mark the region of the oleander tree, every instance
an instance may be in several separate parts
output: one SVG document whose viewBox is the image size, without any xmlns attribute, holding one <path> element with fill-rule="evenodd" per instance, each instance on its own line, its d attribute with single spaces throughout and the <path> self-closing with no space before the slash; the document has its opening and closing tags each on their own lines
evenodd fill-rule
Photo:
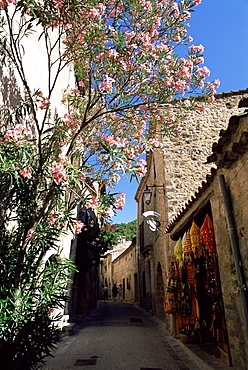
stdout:
<svg viewBox="0 0 248 370">
<path fill-rule="evenodd" d="M 33 369 L 50 351 L 58 336 L 51 312 L 64 301 L 69 274 L 74 268 L 71 262 L 60 257 L 59 240 L 70 230 L 76 233 L 83 232 L 85 225 L 75 215 L 76 207 L 95 210 L 99 220 L 99 231 L 92 245 L 106 248 L 112 235 L 110 226 L 106 226 L 117 209 L 122 209 L 126 195 L 113 193 L 114 184 L 127 174 L 137 178 L 145 175 L 144 153 L 155 148 L 162 150 L 161 136 L 177 134 L 177 123 L 192 109 L 203 110 L 195 98 L 199 93 L 207 101 L 211 101 L 220 81 L 208 82 L 210 71 L 204 64 L 203 45 L 193 45 L 193 40 L 188 31 L 191 13 L 202 0 L 84 0 L 0 0 L 0 55 L 3 72 L 9 69 L 10 74 L 2 78 L 2 93 L 0 145 L 0 226 L 1 294 L 0 327 L 1 359 L 8 368 Z M 38 67 L 27 65 L 25 51 L 32 49 L 33 39 L 38 40 L 40 53 L 36 59 L 43 58 L 48 73 L 40 72 L 40 82 L 35 87 L 30 75 L 30 69 Z M 7 102 L 5 91 L 7 77 L 16 79 L 21 98 L 12 103 L 10 98 Z M 65 80 L 60 100 L 57 90 L 66 69 L 73 69 L 74 85 Z M 62 115 L 56 106 L 62 104 L 65 109 Z M 53 258 L 46 260 L 46 255 L 53 250 Z"/>
</svg>

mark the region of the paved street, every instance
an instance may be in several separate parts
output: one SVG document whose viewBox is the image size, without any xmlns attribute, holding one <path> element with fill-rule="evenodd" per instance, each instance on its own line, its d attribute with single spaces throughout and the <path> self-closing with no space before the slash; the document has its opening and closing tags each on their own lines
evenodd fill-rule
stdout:
<svg viewBox="0 0 248 370">
<path fill-rule="evenodd" d="M 213 356 L 206 355 L 203 362 L 179 341 L 171 337 L 165 329 L 162 321 L 149 315 L 135 305 L 130 303 L 115 303 L 109 300 L 107 303 L 99 302 L 96 310 L 80 325 L 76 325 L 72 335 L 65 337 L 56 350 L 54 354 L 55 358 L 50 358 L 42 368 L 44 370 L 59 370 L 81 368 L 85 370 L 191 370 L 214 369 L 229 369 L 222 361 L 218 359 L 212 358 Z M 208 362 L 209 366 L 204 363 Z"/>
</svg>

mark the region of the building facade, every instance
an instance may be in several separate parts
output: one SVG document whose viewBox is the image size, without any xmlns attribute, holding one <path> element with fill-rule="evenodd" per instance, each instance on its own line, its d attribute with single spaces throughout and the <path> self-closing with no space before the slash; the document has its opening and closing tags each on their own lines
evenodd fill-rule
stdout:
<svg viewBox="0 0 248 370">
<path fill-rule="evenodd" d="M 208 177 L 194 197 L 186 204 L 184 208 L 169 225 L 166 231 L 167 246 L 174 250 L 174 257 L 170 262 L 172 266 L 177 266 L 176 278 L 180 280 L 178 269 L 179 264 L 177 243 L 179 239 L 183 239 L 183 235 L 191 230 L 193 222 L 203 232 L 211 232 L 211 239 L 205 240 L 202 233 L 203 241 L 196 247 L 203 248 L 196 256 L 193 244 L 189 245 L 184 241 L 181 245 L 181 258 L 187 266 L 192 265 L 195 269 L 197 264 L 199 270 L 203 268 L 200 261 L 205 263 L 205 275 L 202 271 L 201 279 L 204 283 L 197 295 L 199 306 L 199 332 L 208 331 L 208 335 L 214 339 L 221 358 L 227 363 L 239 369 L 246 369 L 248 354 L 247 342 L 248 328 L 248 292 L 247 288 L 248 274 L 247 251 L 247 231 L 248 213 L 246 208 L 247 200 L 248 135 L 248 118 L 246 114 L 231 117 L 226 131 L 222 130 L 220 139 L 213 147 L 213 154 L 208 158 L 209 162 L 215 160 L 217 167 Z M 176 312 L 172 312 L 174 326 L 170 326 L 172 332 L 175 327 L 182 327 L 181 319 Z M 206 214 L 212 222 L 211 231 L 209 225 L 206 231 Z M 203 316 L 207 322 L 204 328 L 202 328 Z M 190 281 L 190 289 L 194 289 Z M 206 279 L 211 274 L 211 280 Z M 209 308 L 206 313 L 207 303 Z M 189 253 L 191 259 L 189 264 Z"/>
<path fill-rule="evenodd" d="M 138 206 L 137 247 L 139 251 L 138 263 L 140 286 L 140 303 L 142 307 L 157 315 L 165 315 L 168 329 L 177 337 L 203 341 L 211 340 L 219 345 L 213 347 L 217 355 L 222 357 L 225 362 L 245 369 L 247 333 L 243 329 L 242 336 L 238 336 L 238 322 L 242 322 L 246 328 L 246 315 L 244 310 L 246 299 L 239 285 L 240 271 L 236 277 L 234 272 L 235 264 L 231 257 L 230 248 L 229 226 L 225 223 L 223 200 L 217 178 L 222 170 L 228 184 L 233 182 L 237 216 L 240 227 L 238 232 L 241 238 L 242 264 L 247 262 L 245 235 L 246 213 L 244 206 L 246 199 L 246 173 L 244 164 L 246 160 L 246 130 L 245 123 L 240 124 L 236 122 L 246 121 L 246 117 L 239 118 L 239 115 L 244 115 L 247 104 L 248 90 L 216 94 L 216 101 L 207 106 L 203 115 L 193 112 L 185 123 L 179 138 L 170 138 L 164 141 L 165 154 L 154 152 L 148 154 L 148 173 L 142 180 L 135 196 Z M 201 286 L 201 303 L 197 302 L 195 291 L 197 284 L 194 272 L 191 273 L 194 289 L 190 290 L 191 303 L 195 297 L 194 311 L 200 313 L 200 306 L 209 307 L 208 313 L 202 311 L 202 317 L 189 318 L 187 323 L 178 313 L 178 301 L 174 308 L 176 293 L 170 283 L 174 280 L 181 284 L 185 276 L 185 270 L 178 271 L 177 249 L 176 245 L 179 239 L 185 243 L 187 234 L 192 229 L 205 227 L 203 226 L 207 214 L 214 225 L 216 249 L 215 257 L 210 253 L 204 263 L 212 268 L 205 270 L 206 277 L 216 272 L 219 284 L 216 288 L 215 312 L 213 311 L 212 302 L 205 288 Z M 198 331 L 198 338 L 189 335 L 192 325 L 202 325 L 203 321 L 206 329 Z M 144 202 L 143 195 L 145 189 L 150 189 L 152 193 L 150 202 Z M 195 259 L 186 254 L 187 267 L 195 263 Z M 212 315 L 220 315 L 221 319 L 218 323 L 213 320 Z M 200 194 L 197 198 L 198 205 L 193 207 L 196 192 Z M 244 266 L 243 282 L 247 281 L 247 272 Z M 153 216 L 145 217 L 147 211 L 154 212 Z M 185 216 L 190 207 L 190 216 Z M 209 292 L 213 291 L 209 285 Z"/>
<path fill-rule="evenodd" d="M 138 280 L 137 261 L 136 238 L 133 238 L 132 242 L 128 241 L 119 244 L 111 251 L 107 252 L 102 260 L 101 268 L 100 289 L 101 293 L 104 285 L 108 287 L 109 298 L 113 298 L 112 289 L 114 284 L 118 287 L 121 283 L 123 292 L 123 300 L 131 302 L 139 302 Z"/>
</svg>

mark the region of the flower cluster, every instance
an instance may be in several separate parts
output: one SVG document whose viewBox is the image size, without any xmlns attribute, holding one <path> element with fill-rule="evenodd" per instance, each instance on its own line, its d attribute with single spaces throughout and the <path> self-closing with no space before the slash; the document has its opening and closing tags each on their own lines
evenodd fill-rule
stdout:
<svg viewBox="0 0 248 370">
<path fill-rule="evenodd" d="M 31 133 L 29 129 L 25 127 L 21 124 L 17 124 L 12 130 L 7 130 L 5 134 L 4 133 L 4 137 L 7 142 L 11 142 L 12 141 L 19 145 L 23 144 L 25 141 L 24 139 Z"/>
<path fill-rule="evenodd" d="M 90 200 L 87 202 L 86 203 L 86 207 L 88 208 L 97 209 L 101 204 L 101 202 L 98 196 L 92 196 Z"/>
<path fill-rule="evenodd" d="M 49 169 L 50 171 L 53 175 L 54 182 L 57 184 L 59 184 L 63 182 L 67 182 L 68 180 L 68 176 L 66 173 L 66 157 L 62 156 L 59 157 L 60 161 L 59 162 L 55 161 L 52 162 L 52 164 Z"/>
<path fill-rule="evenodd" d="M 56 221 L 56 216 L 55 218 L 56 212 L 55 210 L 52 210 L 49 215 L 49 221 L 51 225 L 54 225 Z"/>
<path fill-rule="evenodd" d="M 106 76 L 106 79 L 101 82 L 99 86 L 100 90 L 105 90 L 107 92 L 112 92 L 113 87 L 114 79 L 108 76 Z"/>
<path fill-rule="evenodd" d="M 82 230 L 85 226 L 85 224 L 78 220 L 77 221 L 76 220 L 74 224 L 75 228 L 75 233 L 78 234 L 82 232 Z"/>
<path fill-rule="evenodd" d="M 32 176 L 32 171 L 30 167 L 27 167 L 23 168 L 23 169 L 19 171 L 20 175 L 24 177 L 25 178 L 26 178 L 30 179 Z"/>
<path fill-rule="evenodd" d="M 193 39 L 188 33 L 190 15 L 193 7 L 200 4 L 202 0 L 132 0 L 132 7 L 129 1 L 105 0 L 98 2 L 84 2 L 76 0 L 71 3 L 64 0 L 48 1 L 49 7 L 37 0 L 23 1 L 28 15 L 34 14 L 42 26 L 54 28 L 59 26 L 61 36 L 56 45 L 63 45 L 63 50 L 56 61 L 52 61 L 52 45 L 45 45 L 50 51 L 51 63 L 60 65 L 61 71 L 69 63 L 73 63 L 76 77 L 76 88 L 67 87 L 62 100 L 68 111 L 60 118 L 56 112 L 53 123 L 49 116 L 49 128 L 45 136 L 40 132 L 41 143 L 38 143 L 41 156 L 46 145 L 53 145 L 52 153 L 62 152 L 67 153 L 70 160 L 65 157 L 55 158 L 51 156 L 46 163 L 46 170 L 51 172 L 55 184 L 77 186 L 82 190 L 86 178 L 102 182 L 109 188 L 113 188 L 125 172 L 143 177 L 146 172 L 146 163 L 142 158 L 146 152 L 155 148 L 163 151 L 163 145 L 158 139 L 157 133 L 164 135 L 172 133 L 177 134 L 178 123 L 188 110 L 199 108 L 191 97 L 192 91 L 196 94 L 208 94 L 210 103 L 214 99 L 213 95 L 219 84 L 218 79 L 211 83 L 206 81 L 210 75 L 210 71 L 204 64 L 204 46 L 192 44 Z M 125 204 L 125 195 L 121 192 L 112 203 L 104 204 L 100 196 L 90 195 L 86 201 L 86 207 L 94 209 L 101 215 L 105 213 L 111 216 Z M 31 96 L 36 109 L 48 110 L 53 89 L 50 88 L 46 98 L 39 89 Z M 23 126 L 19 125 L 13 130 L 8 130 L 2 140 L 11 141 L 20 144 L 27 134 Z M 30 178 L 36 169 L 26 161 L 17 169 L 22 177 Z M 179 57 L 175 50 L 180 43 L 188 45 L 185 55 Z M 164 104 L 168 105 L 173 101 L 177 107 L 173 113 L 170 109 L 163 109 Z M 50 214 L 50 223 L 55 222 L 56 214 Z M 72 169 L 75 163 L 80 163 L 80 169 Z M 35 128 L 45 127 L 43 122 Z M 1 2 L 7 5 L 7 0 Z"/>
<path fill-rule="evenodd" d="M 6 4 L 10 3 L 11 5 L 11 3 L 16 4 L 17 1 L 15 0 L 1 0 L 0 3 L 0 8 L 4 9 L 6 5 Z"/>
<path fill-rule="evenodd" d="M 50 104 L 50 99 L 45 97 L 44 97 L 42 92 L 38 90 L 35 94 L 35 101 L 39 104 L 39 108 L 42 110 L 45 110 L 49 108 Z"/>
<path fill-rule="evenodd" d="M 122 209 L 125 204 L 125 200 L 126 196 L 123 192 L 118 192 L 119 196 L 115 198 L 117 199 L 116 200 L 114 204 L 114 208 L 119 210 L 123 210 Z"/>
<path fill-rule="evenodd" d="M 107 220 L 108 218 L 112 218 L 115 214 L 113 207 L 113 205 L 110 205 L 106 210 L 106 216 Z"/>
<path fill-rule="evenodd" d="M 108 231 L 112 232 L 110 231 L 115 231 L 117 227 L 115 227 L 117 226 L 109 223 L 107 223 L 103 226 L 102 226 L 101 230 L 105 230 Z"/>
</svg>

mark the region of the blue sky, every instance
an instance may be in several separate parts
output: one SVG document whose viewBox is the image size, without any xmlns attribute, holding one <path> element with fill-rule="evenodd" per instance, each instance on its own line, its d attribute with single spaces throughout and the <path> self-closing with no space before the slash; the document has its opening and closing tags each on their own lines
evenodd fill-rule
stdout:
<svg viewBox="0 0 248 370">
<path fill-rule="evenodd" d="M 212 71 L 209 80 L 220 79 L 221 84 L 217 92 L 246 89 L 248 85 L 248 0 L 202 0 L 201 4 L 195 8 L 195 12 L 191 18 L 189 33 L 194 39 L 193 43 L 196 45 L 202 44 L 205 48 L 204 57 L 205 55 L 205 65 Z M 129 222 L 136 219 L 136 203 L 134 198 L 138 185 L 135 180 L 130 183 L 128 178 L 120 181 L 116 188 L 117 191 L 123 191 L 126 195 L 126 204 L 122 211 L 117 211 L 117 215 L 112 218 L 113 223 Z"/>
</svg>

